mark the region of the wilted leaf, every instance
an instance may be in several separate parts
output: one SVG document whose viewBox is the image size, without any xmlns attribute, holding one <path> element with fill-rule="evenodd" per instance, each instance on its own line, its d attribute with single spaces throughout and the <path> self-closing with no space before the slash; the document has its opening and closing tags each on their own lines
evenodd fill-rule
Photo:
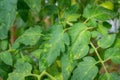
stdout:
<svg viewBox="0 0 120 80">
<path fill-rule="evenodd" d="M 75 59 L 79 59 L 85 56 L 85 54 L 86 56 L 89 50 L 89 46 L 88 46 L 90 39 L 91 35 L 89 31 L 87 31 L 87 27 L 83 24 L 82 23 L 78 23 L 76 24 L 69 30 L 69 34 L 71 38 L 71 45 L 69 49 L 69 53 L 72 53 L 73 54 L 73 58 Z"/>
<path fill-rule="evenodd" d="M 42 52 L 40 56 L 39 64 L 39 68 L 41 72 L 42 71 L 51 65 L 56 59 L 60 54 L 60 51 L 64 52 L 65 50 L 65 42 L 68 46 L 69 42 L 69 39 L 68 34 L 64 32 L 63 27 L 62 25 L 55 25 L 53 26 L 52 26 L 50 39 L 44 44 L 44 47 Z"/>
<path fill-rule="evenodd" d="M 120 64 L 120 49 L 118 48 L 110 48 L 106 50 L 105 53 L 104 59 L 110 59 L 115 63 Z"/>
<path fill-rule="evenodd" d="M 94 59 L 95 58 L 90 57 L 87 57 L 83 58 L 83 61 L 79 63 L 79 64 L 75 70 L 73 71 L 73 75 L 71 80 L 94 80 L 94 79 L 98 72 L 98 68 L 95 66 L 96 62 Z"/>
<path fill-rule="evenodd" d="M 7 80 L 25 80 L 25 77 L 31 74 L 32 66 L 28 63 L 27 62 L 17 61 L 17 63 L 15 65 L 15 69 L 11 74 L 10 72 Z"/>
<path fill-rule="evenodd" d="M 0 39 L 4 39 L 8 37 L 8 31 L 12 25 L 16 16 L 16 10 L 17 0 L 0 0 Z"/>
<path fill-rule="evenodd" d="M 2 52 L 0 54 L 0 58 L 5 64 L 12 65 L 13 64 L 12 55 L 7 51 Z"/>
</svg>

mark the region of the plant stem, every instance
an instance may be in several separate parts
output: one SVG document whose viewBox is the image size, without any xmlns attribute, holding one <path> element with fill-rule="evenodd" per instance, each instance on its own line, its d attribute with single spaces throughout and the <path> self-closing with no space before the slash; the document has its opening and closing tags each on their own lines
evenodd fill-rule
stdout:
<svg viewBox="0 0 120 80">
<path fill-rule="evenodd" d="M 90 18 L 88 18 L 83 22 L 84 24 L 87 23 L 87 20 L 88 22 Z"/>
<path fill-rule="evenodd" d="M 45 71 L 43 71 L 40 75 L 36 74 L 29 74 L 29 76 L 32 76 L 37 77 L 38 80 L 42 80 L 40 79 L 45 75 L 49 77 L 50 78 L 52 79 L 50 80 L 56 80 L 54 77 Z"/>
<path fill-rule="evenodd" d="M 38 78 L 38 80 L 42 80 L 40 79 L 45 75 L 49 77 L 50 78 L 52 79 L 50 80 L 56 80 L 54 77 L 45 71 L 43 71 Z"/>
<path fill-rule="evenodd" d="M 97 50 L 93 44 L 94 43 L 90 42 L 91 45 L 95 51 L 96 54 L 102 65 L 106 73 L 108 73 L 108 72 L 105 66 L 104 62 L 101 58 Z"/>
<path fill-rule="evenodd" d="M 44 70 L 44 74 L 48 76 L 50 78 L 52 79 L 50 80 L 56 80 L 54 77 L 45 71 Z"/>
<path fill-rule="evenodd" d="M 33 76 L 38 78 L 38 80 L 39 80 L 39 75 L 35 74 L 29 74 L 29 76 Z"/>
</svg>

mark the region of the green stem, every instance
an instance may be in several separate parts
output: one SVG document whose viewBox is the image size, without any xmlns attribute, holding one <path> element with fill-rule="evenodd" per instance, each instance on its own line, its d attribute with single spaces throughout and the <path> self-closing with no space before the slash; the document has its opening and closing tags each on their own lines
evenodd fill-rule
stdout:
<svg viewBox="0 0 120 80">
<path fill-rule="evenodd" d="M 87 23 L 87 20 L 88 22 L 90 18 L 88 18 L 83 22 L 84 24 Z"/>
<path fill-rule="evenodd" d="M 29 76 L 32 76 L 37 77 L 38 80 L 41 80 L 44 75 L 48 76 L 48 77 L 52 79 L 50 80 L 56 80 L 54 77 L 45 71 L 43 71 L 40 75 L 36 74 L 29 74 Z"/>
<path fill-rule="evenodd" d="M 40 79 L 45 75 L 49 77 L 50 78 L 52 79 L 50 80 L 56 80 L 54 77 L 45 71 L 43 71 L 38 78 L 38 80 L 42 80 Z"/>
<path fill-rule="evenodd" d="M 111 59 L 112 58 L 107 58 L 107 59 L 103 61 L 105 62 Z"/>
<path fill-rule="evenodd" d="M 88 27 L 87 30 L 94 29 L 94 27 Z"/>
<path fill-rule="evenodd" d="M 29 74 L 29 76 L 37 77 L 39 79 L 37 80 L 41 80 L 39 78 L 39 75 L 35 74 Z"/>
<path fill-rule="evenodd" d="M 73 26 L 73 23 L 67 22 L 67 23 L 69 26 Z"/>
<path fill-rule="evenodd" d="M 45 71 L 44 70 L 44 74 L 48 76 L 50 78 L 52 79 L 50 80 L 56 80 L 54 77 Z"/>
<path fill-rule="evenodd" d="M 65 32 L 70 29 L 72 28 L 70 26 L 69 28 L 65 28 L 63 32 Z"/>
<path fill-rule="evenodd" d="M 104 62 L 101 58 L 97 50 L 93 44 L 94 43 L 90 42 L 91 45 L 95 51 L 96 54 L 102 65 L 106 73 L 108 73 L 108 72 L 105 66 Z"/>
</svg>

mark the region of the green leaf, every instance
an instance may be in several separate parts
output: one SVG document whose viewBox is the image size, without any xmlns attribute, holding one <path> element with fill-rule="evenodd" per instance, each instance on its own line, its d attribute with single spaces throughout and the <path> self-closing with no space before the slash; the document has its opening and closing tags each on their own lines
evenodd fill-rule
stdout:
<svg viewBox="0 0 120 80">
<path fill-rule="evenodd" d="M 3 39 L 0 43 L 0 47 L 2 50 L 6 50 L 8 47 L 8 40 L 6 38 L 4 41 Z"/>
<path fill-rule="evenodd" d="M 79 5 L 77 4 L 73 5 L 71 5 L 71 6 L 65 9 L 65 13 L 73 14 L 77 13 L 79 9 Z"/>
<path fill-rule="evenodd" d="M 105 73 L 101 75 L 100 74 L 99 80 L 119 80 L 120 79 L 119 75 L 118 75 L 115 73 Z"/>
<path fill-rule="evenodd" d="M 7 78 L 8 72 L 0 68 L 0 78 L 1 76 L 0 80 L 2 77 L 4 80 L 8 80 L 5 78 Z"/>
<path fill-rule="evenodd" d="M 46 42 L 44 45 L 43 51 L 42 52 L 40 56 L 39 64 L 39 68 L 41 72 L 42 71 L 48 67 L 53 63 L 54 63 L 54 62 L 59 55 L 60 55 L 60 51 L 64 52 L 65 50 L 65 45 L 67 41 L 68 43 L 67 44 L 68 46 L 69 40 L 68 34 L 64 32 L 63 27 L 62 25 L 55 25 L 50 28 L 52 28 L 51 31 L 50 39 L 47 41 Z"/>
<path fill-rule="evenodd" d="M 99 32 L 97 31 L 93 31 L 91 32 L 92 38 L 98 39 L 97 38 L 100 36 L 101 37 Z"/>
<path fill-rule="evenodd" d="M 109 29 L 104 26 L 103 27 L 103 23 L 98 23 L 98 26 L 97 31 L 102 34 L 105 35 L 109 34 L 108 33 L 108 31 Z"/>
<path fill-rule="evenodd" d="M 18 0 L 17 5 L 17 10 L 20 16 L 25 23 L 28 19 L 29 9 L 30 9 L 28 5 L 27 6 L 27 2 L 26 4 L 24 0 Z"/>
<path fill-rule="evenodd" d="M 41 0 L 24 0 L 32 10 L 37 12 L 38 13 L 41 9 Z"/>
<path fill-rule="evenodd" d="M 87 26 L 97 27 L 97 23 L 96 19 L 90 19 L 87 24 Z"/>
<path fill-rule="evenodd" d="M 71 45 L 69 49 L 69 53 L 72 53 L 73 54 L 73 58 L 75 59 L 79 59 L 85 56 L 85 54 L 86 56 L 89 50 L 89 48 L 88 43 L 89 45 L 91 35 L 89 31 L 87 31 L 87 27 L 83 24 L 82 23 L 78 23 L 76 24 L 69 30 L 69 34 L 71 38 Z"/>
<path fill-rule="evenodd" d="M 57 6 L 55 5 L 49 5 L 45 6 L 45 7 L 43 15 L 46 16 L 51 16 L 55 14 L 58 14 L 59 10 Z"/>
<path fill-rule="evenodd" d="M 80 16 L 80 14 L 68 14 L 66 15 L 65 16 L 65 21 L 68 22 L 73 21 L 77 21 L 77 20 Z"/>
<path fill-rule="evenodd" d="M 99 22 L 97 31 L 102 34 L 99 34 L 100 39 L 97 41 L 98 46 L 102 48 L 107 48 L 111 46 L 113 46 L 111 45 L 115 42 L 116 36 L 116 34 L 108 34 L 108 29 L 105 27 L 100 23 Z"/>
<path fill-rule="evenodd" d="M 68 79 L 70 76 L 76 64 L 76 63 L 77 62 L 73 61 L 72 54 L 64 54 L 61 59 L 62 67 L 62 72 L 63 78 L 64 80 L 68 80 Z"/>
<path fill-rule="evenodd" d="M 34 51 L 30 54 L 37 59 L 41 58 L 40 57 L 41 51 L 43 50 L 39 49 L 38 49 Z"/>
<path fill-rule="evenodd" d="M 7 80 L 25 80 L 25 77 L 30 75 L 31 73 L 32 67 L 29 63 L 20 61 L 17 61 L 16 65 L 15 63 L 15 69 L 11 74 L 10 72 Z"/>
<path fill-rule="evenodd" d="M 41 30 L 40 26 L 34 26 L 36 27 L 32 27 L 27 30 L 17 39 L 13 45 L 13 49 L 14 47 L 15 49 L 19 47 L 20 43 L 27 45 L 35 45 L 38 41 L 40 39 L 42 30 Z"/>
<path fill-rule="evenodd" d="M 63 23 L 67 23 L 77 21 L 77 20 L 80 16 L 80 14 L 68 12 L 64 12 L 62 16 L 63 22 Z"/>
<path fill-rule="evenodd" d="M 120 64 L 120 49 L 118 48 L 110 48 L 105 51 L 104 59 L 106 60 L 107 59 L 111 59 L 112 61 L 113 62 L 119 64 Z"/>
<path fill-rule="evenodd" d="M 98 68 L 95 66 L 96 62 L 94 59 L 95 58 L 90 57 L 86 57 L 82 59 L 84 60 L 78 64 L 77 68 L 73 71 L 73 75 L 71 80 L 94 80 L 94 79 L 98 72 Z"/>
<path fill-rule="evenodd" d="M 120 38 L 116 38 L 116 40 L 114 44 L 115 47 L 120 48 Z"/>
<path fill-rule="evenodd" d="M 12 55 L 7 51 L 2 52 L 0 54 L 0 58 L 5 64 L 12 65 L 13 64 Z"/>
<path fill-rule="evenodd" d="M 102 21 L 110 19 L 116 16 L 116 14 L 112 11 L 101 7 L 96 5 L 87 5 L 85 9 L 84 8 L 83 16 L 88 19 L 92 19 L 92 18 L 100 20 L 104 20 Z"/>
<path fill-rule="evenodd" d="M 58 4 L 61 10 L 62 9 L 66 7 L 69 7 L 71 5 L 71 1 L 67 0 L 58 0 Z"/>
<path fill-rule="evenodd" d="M 107 48 L 111 46 L 113 46 L 111 45 L 115 42 L 116 36 L 116 34 L 109 34 L 105 35 L 101 35 L 101 39 L 99 39 L 97 43 L 99 47 L 103 48 Z"/>
<path fill-rule="evenodd" d="M 78 18 L 80 18 L 80 14 L 77 13 L 78 9 L 78 5 L 73 5 L 75 6 L 72 6 L 66 9 L 62 15 L 61 18 L 62 23 L 67 24 L 65 23 L 69 24 L 71 22 L 77 21 Z"/>
<path fill-rule="evenodd" d="M 0 0 L 0 39 L 4 39 L 8 37 L 8 31 L 12 25 L 16 16 L 16 10 L 17 0 Z"/>
</svg>

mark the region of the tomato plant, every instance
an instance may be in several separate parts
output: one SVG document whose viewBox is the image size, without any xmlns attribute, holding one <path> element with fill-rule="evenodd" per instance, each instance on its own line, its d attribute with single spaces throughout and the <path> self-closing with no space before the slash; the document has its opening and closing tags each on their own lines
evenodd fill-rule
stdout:
<svg viewBox="0 0 120 80">
<path fill-rule="evenodd" d="M 120 4 L 119 0 L 0 0 L 0 80 L 119 80 L 120 78 L 120 34 L 119 30 L 120 18 Z"/>
</svg>

